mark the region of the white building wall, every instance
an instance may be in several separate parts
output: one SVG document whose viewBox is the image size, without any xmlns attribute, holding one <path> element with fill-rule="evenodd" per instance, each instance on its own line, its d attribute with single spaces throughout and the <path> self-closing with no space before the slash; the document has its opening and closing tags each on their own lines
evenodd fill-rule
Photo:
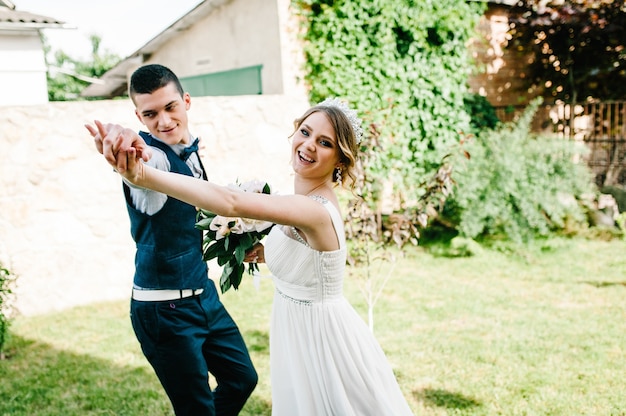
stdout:
<svg viewBox="0 0 626 416">
<path fill-rule="evenodd" d="M 224 71 L 253 66 L 262 65 L 262 80 L 263 94 L 283 94 L 285 90 L 283 68 L 283 53 L 281 47 L 282 40 L 277 0 L 232 0 L 219 8 L 178 37 L 167 44 L 144 63 L 161 63 L 167 65 L 180 77 Z"/>
<path fill-rule="evenodd" d="M 42 46 L 39 36 L 36 31 L 28 32 L 21 31 L 11 32 L 0 32 L 0 106 L 17 105 L 31 105 L 47 103 L 48 97 L 46 75 L 46 68 Z"/>
</svg>

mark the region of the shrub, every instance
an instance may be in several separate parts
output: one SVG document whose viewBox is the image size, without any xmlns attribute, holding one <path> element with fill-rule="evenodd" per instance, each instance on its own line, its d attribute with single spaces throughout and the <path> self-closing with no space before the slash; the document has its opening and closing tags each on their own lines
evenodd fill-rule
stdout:
<svg viewBox="0 0 626 416">
<path fill-rule="evenodd" d="M 570 220 L 585 222 L 585 213 L 580 201 L 583 196 L 594 191 L 590 172 L 578 156 L 585 150 L 572 141 L 536 136 L 530 133 L 530 124 L 542 99 L 537 99 L 531 103 L 517 122 L 504 123 L 494 130 L 485 130 L 465 146 L 471 158 L 457 161 L 455 179 L 457 184 L 444 209 L 444 217 L 456 227 L 460 235 L 468 238 L 503 237 L 520 242 L 564 228 Z"/>
<path fill-rule="evenodd" d="M 471 119 L 470 123 L 472 128 L 472 132 L 479 132 L 486 129 L 494 129 L 499 125 L 500 121 L 492 104 L 483 95 L 472 93 L 467 93 L 464 98 L 465 111 L 470 115 Z"/>
<path fill-rule="evenodd" d="M 8 337 L 8 329 L 10 324 L 11 310 L 12 306 L 11 302 L 13 294 L 13 288 L 16 278 L 13 274 L 0 263 L 0 358 L 4 357 L 3 348 Z"/>
</svg>

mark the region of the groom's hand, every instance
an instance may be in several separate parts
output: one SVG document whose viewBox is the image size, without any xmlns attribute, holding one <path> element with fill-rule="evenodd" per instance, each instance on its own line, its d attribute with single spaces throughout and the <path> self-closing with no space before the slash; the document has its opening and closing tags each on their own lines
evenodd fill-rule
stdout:
<svg viewBox="0 0 626 416">
<path fill-rule="evenodd" d="M 132 129 L 122 127 L 121 125 L 108 123 L 104 124 L 97 120 L 95 122 L 96 128 L 86 124 L 85 126 L 91 134 L 97 149 L 114 168 L 119 172 L 127 171 L 128 165 L 127 157 L 129 156 L 128 150 L 134 147 L 135 151 L 132 155 L 147 161 L 152 156 L 152 152 L 150 148 L 140 136 Z"/>
</svg>

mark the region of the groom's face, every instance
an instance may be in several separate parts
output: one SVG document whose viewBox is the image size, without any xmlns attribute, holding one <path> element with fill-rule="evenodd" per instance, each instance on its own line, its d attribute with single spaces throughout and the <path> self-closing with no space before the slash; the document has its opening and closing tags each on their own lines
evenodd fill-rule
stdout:
<svg viewBox="0 0 626 416">
<path fill-rule="evenodd" d="M 134 101 L 136 108 L 135 112 L 140 121 L 146 126 L 152 135 L 169 145 L 173 145 L 181 143 L 185 144 L 189 141 L 188 120 L 187 111 L 190 107 L 190 97 L 187 92 L 181 96 L 174 83 L 170 83 L 165 86 L 149 94 L 138 94 L 134 96 Z"/>
</svg>

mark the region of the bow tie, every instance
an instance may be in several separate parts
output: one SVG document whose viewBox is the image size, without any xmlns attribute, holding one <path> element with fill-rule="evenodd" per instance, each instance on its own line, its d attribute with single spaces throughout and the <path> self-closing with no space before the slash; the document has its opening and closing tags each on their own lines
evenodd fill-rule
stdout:
<svg viewBox="0 0 626 416">
<path fill-rule="evenodd" d="M 181 153 L 180 156 L 183 161 L 187 161 L 191 154 L 198 151 L 198 146 L 199 140 L 197 137 L 190 146 L 184 148 Z"/>
</svg>

